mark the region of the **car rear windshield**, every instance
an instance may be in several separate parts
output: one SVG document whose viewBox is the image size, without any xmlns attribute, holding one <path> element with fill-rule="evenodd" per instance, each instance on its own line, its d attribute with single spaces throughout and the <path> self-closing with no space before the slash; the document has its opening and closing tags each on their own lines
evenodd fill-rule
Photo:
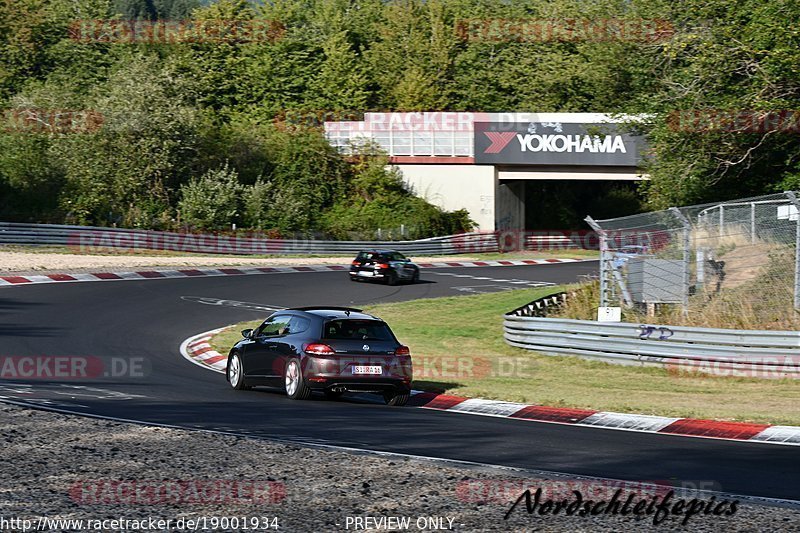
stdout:
<svg viewBox="0 0 800 533">
<path fill-rule="evenodd" d="M 370 320 L 344 319 L 328 320 L 324 326 L 323 338 L 331 340 L 369 340 L 394 341 L 393 335 L 387 324 L 381 321 Z"/>
<path fill-rule="evenodd" d="M 379 260 L 381 256 L 377 253 L 371 252 L 360 252 L 356 258 L 356 261 L 362 262 L 370 260 Z"/>
</svg>

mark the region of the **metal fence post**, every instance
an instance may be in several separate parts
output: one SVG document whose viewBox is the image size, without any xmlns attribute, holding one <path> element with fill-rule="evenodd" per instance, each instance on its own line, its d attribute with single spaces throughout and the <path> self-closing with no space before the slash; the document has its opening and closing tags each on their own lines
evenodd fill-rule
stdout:
<svg viewBox="0 0 800 533">
<path fill-rule="evenodd" d="M 794 291 L 794 300 L 793 304 L 795 310 L 800 310 L 800 202 L 793 191 L 787 191 L 783 193 L 787 196 L 797 211 L 795 247 L 795 268 Z M 791 220 L 791 210 L 789 216 Z"/>
<path fill-rule="evenodd" d="M 750 214 L 751 236 L 751 243 L 756 243 L 756 230 L 755 203 L 751 201 L 750 206 L 751 210 Z"/>
<path fill-rule="evenodd" d="M 683 225 L 683 260 L 684 264 L 683 281 L 683 292 L 682 296 L 683 300 L 682 306 L 684 316 L 688 315 L 689 301 L 690 277 L 690 264 L 691 246 L 690 237 L 691 223 L 677 207 L 672 207 L 669 209 Z"/>
<path fill-rule="evenodd" d="M 600 265 L 599 269 L 600 281 L 600 307 L 608 307 L 608 297 L 607 292 L 608 288 L 607 281 L 607 256 L 608 246 L 605 232 L 589 215 L 584 219 L 592 229 L 598 233 L 600 249 Z"/>
<path fill-rule="evenodd" d="M 698 243 L 698 239 L 706 240 L 710 238 L 709 227 L 709 214 L 703 210 L 697 217 L 697 227 L 699 234 L 696 233 L 695 237 L 696 259 L 696 285 L 698 293 L 705 284 L 705 264 L 707 257 L 707 248 Z"/>
</svg>

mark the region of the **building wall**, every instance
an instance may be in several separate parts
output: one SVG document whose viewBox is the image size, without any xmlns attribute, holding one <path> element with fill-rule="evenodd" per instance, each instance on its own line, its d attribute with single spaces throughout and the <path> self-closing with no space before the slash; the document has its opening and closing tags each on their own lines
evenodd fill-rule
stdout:
<svg viewBox="0 0 800 533">
<path fill-rule="evenodd" d="M 496 178 L 494 166 L 457 165 L 426 165 L 402 164 L 395 166 L 401 171 L 404 181 L 416 195 L 424 198 L 431 203 L 449 211 L 465 208 L 470 213 L 470 217 L 478 224 L 480 230 L 491 231 L 495 230 Z"/>
<path fill-rule="evenodd" d="M 495 207 L 496 205 L 495 227 L 492 229 L 499 230 L 521 230 L 525 229 L 525 187 L 526 185 L 524 181 L 503 181 L 497 180 Z"/>
<path fill-rule="evenodd" d="M 525 229 L 525 184 L 530 180 L 605 180 L 628 181 L 647 179 L 636 168 L 615 168 L 581 167 L 557 170 L 545 167 L 541 170 L 528 168 L 513 171 L 507 167 L 497 168 L 491 165 L 397 164 L 405 182 L 415 194 L 448 211 L 466 209 L 481 231 L 489 231 L 515 229 Z"/>
</svg>

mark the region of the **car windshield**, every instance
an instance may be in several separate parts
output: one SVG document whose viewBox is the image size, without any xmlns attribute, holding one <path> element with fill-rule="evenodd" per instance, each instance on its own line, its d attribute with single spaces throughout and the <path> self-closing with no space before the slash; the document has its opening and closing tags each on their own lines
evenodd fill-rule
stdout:
<svg viewBox="0 0 800 533">
<path fill-rule="evenodd" d="M 392 333 L 387 324 L 381 321 L 371 320 L 341 319 L 326 321 L 324 328 L 324 338 L 331 340 L 373 340 L 390 341 L 394 340 Z"/>
</svg>

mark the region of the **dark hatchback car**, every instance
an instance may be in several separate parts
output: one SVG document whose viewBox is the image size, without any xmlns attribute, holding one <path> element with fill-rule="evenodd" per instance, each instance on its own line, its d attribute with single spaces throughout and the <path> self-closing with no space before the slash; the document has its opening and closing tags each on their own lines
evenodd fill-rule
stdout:
<svg viewBox="0 0 800 533">
<path fill-rule="evenodd" d="M 237 342 L 230 351 L 226 371 L 226 378 L 232 387 L 239 390 L 258 385 L 282 386 L 290 399 L 308 399 L 314 390 L 323 391 L 328 398 L 335 398 L 346 392 L 368 392 L 381 394 L 387 404 L 401 406 L 409 400 L 412 375 L 412 363 L 409 349 L 400 343 L 385 322 L 358 309 L 338 307 L 304 307 L 278 311 L 272 314 L 255 330 L 242 330 L 243 339 Z"/>
<path fill-rule="evenodd" d="M 404 281 L 411 283 L 419 282 L 420 275 L 420 268 L 401 253 L 390 250 L 368 250 L 359 252 L 350 267 L 349 276 L 352 281 L 375 280 L 383 281 L 389 285 L 395 285 L 399 282 Z"/>
</svg>

